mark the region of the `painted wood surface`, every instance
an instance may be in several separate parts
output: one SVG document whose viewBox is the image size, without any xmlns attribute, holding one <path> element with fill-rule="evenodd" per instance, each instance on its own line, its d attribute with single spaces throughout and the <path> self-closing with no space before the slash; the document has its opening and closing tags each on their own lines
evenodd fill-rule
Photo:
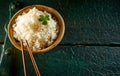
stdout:
<svg viewBox="0 0 120 76">
<path fill-rule="evenodd" d="M 66 28 L 64 37 L 62 41 L 57 47 L 46 53 L 39 54 L 35 54 L 34 56 L 41 72 L 42 76 L 120 76 L 120 30 L 120 1 L 118 0 L 65 0 L 49 0 L 51 1 L 45 0 L 17 0 L 19 1 L 11 0 L 13 1 L 7 0 L 0 0 L 0 31 L 0 76 L 24 76 L 23 68 L 22 63 L 21 52 L 13 47 L 9 40 L 7 36 L 7 25 L 11 17 L 20 9 L 26 6 L 34 4 L 40 4 L 49 6 L 57 10 L 63 17 L 65 21 L 65 26 Z M 31 62 L 28 53 L 26 53 L 27 65 L 28 70 L 29 72 L 29 76 L 35 76 L 35 73 Z"/>
<path fill-rule="evenodd" d="M 57 46 L 56 48 L 51 51 L 47 53 L 42 54 L 38 54 L 34 55 L 34 56 L 36 60 L 42 75 L 43 76 L 119 76 L 120 70 L 119 71 L 120 63 L 119 65 L 120 59 L 120 48 L 118 47 L 111 47 L 103 46 L 105 47 L 97 46 Z M 0 75 L 3 76 L 23 76 L 23 68 L 22 63 L 21 52 L 17 50 L 14 54 L 14 52 L 11 52 L 11 54 L 8 54 L 4 55 L 4 62 L 2 62 L 0 71 L 1 71 Z M 27 64 L 27 68 L 29 72 L 29 76 L 35 76 L 35 73 L 33 69 L 32 62 L 31 64 L 30 59 L 27 52 L 26 54 Z"/>
<path fill-rule="evenodd" d="M 50 0 L 52 1 L 44 0 L 22 0 L 18 2 L 18 1 L 12 1 L 14 2 L 9 1 L 5 0 L 7 1 L 1 1 L 0 3 L 0 7 L 2 10 L 0 11 L 1 31 L 0 29 L 1 34 L 0 36 L 0 40 L 4 40 L 4 34 L 5 36 L 4 28 L 5 24 L 7 25 L 9 20 L 10 10 L 9 8 L 10 4 L 13 4 L 13 7 L 15 4 L 15 8 L 13 9 L 11 9 L 11 16 L 21 8 L 27 6 L 27 5 L 38 4 L 46 5 L 51 7 L 55 9 L 59 12 L 60 12 L 63 17 L 65 21 L 65 25 L 66 29 L 64 38 L 61 44 L 119 44 L 120 42 L 120 30 L 119 32 L 120 26 L 120 14 L 119 16 L 120 10 L 120 1 L 118 0 L 79 0 L 74 0 L 76 1 L 68 0 L 63 1 L 61 0 Z M 16 4 L 14 3 L 16 2 Z"/>
</svg>

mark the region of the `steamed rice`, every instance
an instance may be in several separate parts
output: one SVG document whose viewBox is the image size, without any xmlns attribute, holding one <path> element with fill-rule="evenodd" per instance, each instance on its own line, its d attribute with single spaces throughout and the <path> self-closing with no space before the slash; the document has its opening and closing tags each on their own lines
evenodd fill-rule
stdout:
<svg viewBox="0 0 120 76">
<path fill-rule="evenodd" d="M 26 39 L 27 40 L 30 47 L 33 51 L 39 50 L 47 47 L 51 45 L 57 37 L 57 35 L 59 31 L 59 27 L 56 20 L 53 19 L 51 14 L 45 11 L 41 11 L 37 9 L 35 7 L 32 9 L 30 9 L 28 13 L 25 13 L 25 12 L 21 15 L 20 15 L 16 18 L 15 23 L 13 26 L 13 34 L 15 39 L 19 41 L 22 40 L 23 40 L 24 43 Z M 40 15 L 49 15 L 49 20 L 47 25 L 43 25 L 38 19 Z M 25 42 L 24 45 L 25 46 L 26 46 Z"/>
</svg>

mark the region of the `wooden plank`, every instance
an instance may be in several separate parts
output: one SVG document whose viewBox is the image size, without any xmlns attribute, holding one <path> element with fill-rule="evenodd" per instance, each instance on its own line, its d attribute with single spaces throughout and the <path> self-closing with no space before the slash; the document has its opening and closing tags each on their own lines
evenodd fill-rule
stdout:
<svg viewBox="0 0 120 76">
<path fill-rule="evenodd" d="M 120 26 L 120 17 L 119 13 L 120 11 L 119 4 L 119 0 L 88 0 L 75 0 L 74 2 L 71 0 L 64 0 L 66 1 L 58 0 L 53 0 L 49 1 L 45 0 L 30 0 L 32 1 L 26 0 L 21 0 L 23 7 L 28 5 L 37 4 L 41 4 L 46 5 L 52 7 L 58 11 L 60 12 L 63 17 L 65 21 L 66 31 L 65 30 L 65 35 L 63 39 L 62 44 L 82 44 L 80 43 L 87 44 L 91 44 L 89 43 L 95 44 L 93 43 L 100 44 L 108 44 L 112 43 L 115 44 L 119 44 L 120 42 L 120 30 L 119 32 Z M 0 39 L 4 39 L 5 32 L 4 34 L 3 30 L 4 32 L 4 25 L 6 21 L 7 23 L 9 11 L 9 7 L 8 5 L 12 2 L 6 1 L 3 2 L 5 3 L 1 2 L 0 3 L 0 9 L 1 7 L 2 11 L 0 11 L 0 19 L 1 23 L 0 24 L 1 28 L 0 32 Z M 20 10 L 19 6 L 16 6 L 16 9 L 12 9 L 12 16 L 19 8 Z"/>
<path fill-rule="evenodd" d="M 9 2 L 5 1 L 3 1 L 1 0 L 0 3 L 0 10 L 1 8 L 0 15 L 0 41 L 4 41 L 5 35 L 5 26 L 7 26 L 9 18 Z"/>
<path fill-rule="evenodd" d="M 119 32 L 120 26 L 120 16 L 119 14 L 120 10 L 118 2 L 120 1 L 116 0 L 99 0 L 101 1 L 95 0 L 91 0 L 93 1 L 87 0 L 80 0 L 81 4 L 76 1 L 74 2 L 68 0 L 68 1 L 65 2 L 61 1 L 61 8 L 63 8 L 59 11 L 62 12 L 63 17 L 65 20 L 66 26 L 66 30 L 64 38 L 62 43 L 73 43 L 82 44 L 80 43 L 88 44 L 92 43 L 103 44 L 108 44 L 112 43 L 115 44 L 119 44 L 120 42 L 120 30 Z"/>
<path fill-rule="evenodd" d="M 42 75 L 45 76 L 109 76 L 120 75 L 120 55 L 120 48 L 118 47 L 111 47 L 103 46 L 105 47 L 97 46 L 58 46 L 49 52 L 41 54 L 35 54 L 34 56 L 35 58 Z M 25 75 L 23 73 L 22 59 L 21 56 L 21 52 L 17 50 L 13 55 L 13 53 L 10 55 L 6 55 L 4 56 L 4 60 L 2 63 L 0 71 L 0 75 L 3 76 L 3 74 L 10 75 L 21 76 Z M 27 63 L 27 67 L 29 72 L 29 75 L 35 75 L 31 61 L 28 54 L 26 54 Z M 14 66 L 15 69 L 13 69 Z M 13 67 L 11 67 L 12 65 Z M 11 71 L 12 69 L 12 73 Z"/>
</svg>

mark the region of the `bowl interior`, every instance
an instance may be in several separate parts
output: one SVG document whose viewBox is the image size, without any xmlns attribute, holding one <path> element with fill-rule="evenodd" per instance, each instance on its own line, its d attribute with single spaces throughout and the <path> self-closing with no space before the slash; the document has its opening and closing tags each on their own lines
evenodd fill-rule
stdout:
<svg viewBox="0 0 120 76">
<path fill-rule="evenodd" d="M 40 10 L 42 11 L 46 11 L 50 13 L 50 15 L 51 13 L 53 17 L 55 17 L 58 22 L 59 28 L 59 33 L 57 39 L 52 43 L 54 44 L 52 44 L 46 48 L 45 48 L 41 50 L 37 50 L 32 52 L 35 53 L 44 52 L 48 51 L 53 48 L 58 44 L 60 44 L 58 43 L 62 40 L 64 33 L 65 28 L 63 19 L 61 15 L 55 10 L 54 9 L 47 6 L 41 5 L 32 5 L 30 6 L 24 7 L 24 8 L 20 10 L 13 16 L 9 22 L 8 27 L 8 35 L 11 42 L 17 49 L 21 50 L 20 42 L 16 41 L 14 37 L 13 36 L 13 27 L 12 27 L 15 22 L 15 19 L 24 12 L 27 12 L 34 7 L 35 7 Z"/>
</svg>

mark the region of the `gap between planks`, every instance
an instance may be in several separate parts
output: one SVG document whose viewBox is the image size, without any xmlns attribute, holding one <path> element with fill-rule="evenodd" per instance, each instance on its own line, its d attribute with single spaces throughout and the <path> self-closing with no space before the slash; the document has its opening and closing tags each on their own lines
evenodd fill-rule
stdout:
<svg viewBox="0 0 120 76">
<path fill-rule="evenodd" d="M 113 43 L 109 44 L 103 44 L 91 43 L 67 43 L 63 44 L 64 43 L 58 45 L 61 46 L 103 46 L 116 47 L 120 47 L 120 44 L 111 44 Z M 1 45 L 5 43 L 4 42 L 3 40 L 0 40 L 0 43 Z"/>
<path fill-rule="evenodd" d="M 59 46 L 103 46 L 116 47 L 120 47 L 120 44 L 99 44 L 95 43 L 85 44 L 79 43 L 81 44 L 76 43 L 70 44 L 72 43 L 68 43 L 66 44 L 59 44 Z"/>
</svg>

